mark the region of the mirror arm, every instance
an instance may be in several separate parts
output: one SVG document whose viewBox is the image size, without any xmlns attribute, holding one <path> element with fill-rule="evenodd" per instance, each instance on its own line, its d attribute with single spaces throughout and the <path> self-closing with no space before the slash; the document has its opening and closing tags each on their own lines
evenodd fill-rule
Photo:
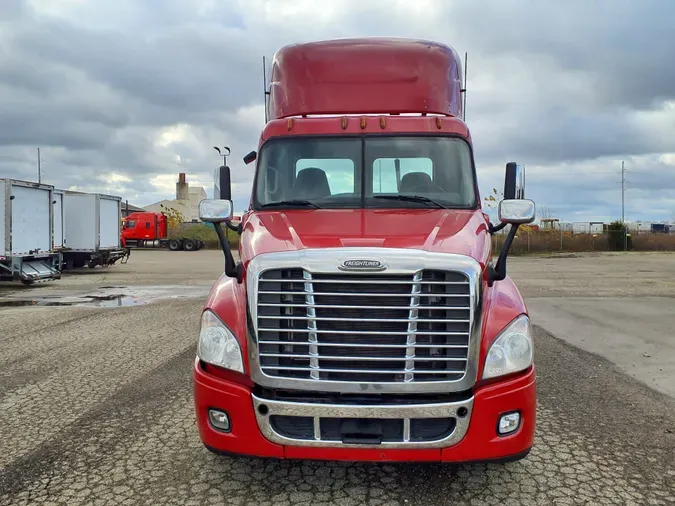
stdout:
<svg viewBox="0 0 675 506">
<path fill-rule="evenodd" d="M 489 227 L 489 232 L 492 236 L 493 235 L 506 227 L 507 223 L 503 222 L 495 226 L 490 222 L 488 223 Z"/>
<path fill-rule="evenodd" d="M 506 260 L 511 247 L 516 235 L 519 225 L 517 224 L 513 224 L 506 238 L 498 258 L 494 266 L 490 265 L 489 269 L 488 286 L 492 286 L 493 282 L 504 280 L 506 276 Z"/>
<path fill-rule="evenodd" d="M 226 224 L 227 228 L 235 232 L 240 235 L 242 234 L 243 229 L 241 221 L 237 226 L 231 224 L 231 222 L 226 222 Z"/>
<path fill-rule="evenodd" d="M 236 278 L 238 283 L 241 284 L 243 280 L 243 269 L 241 263 L 235 264 L 234 258 L 232 254 L 230 246 L 222 227 L 221 223 L 214 223 L 214 227 L 218 236 L 219 241 L 225 257 L 225 274 L 229 277 Z"/>
</svg>

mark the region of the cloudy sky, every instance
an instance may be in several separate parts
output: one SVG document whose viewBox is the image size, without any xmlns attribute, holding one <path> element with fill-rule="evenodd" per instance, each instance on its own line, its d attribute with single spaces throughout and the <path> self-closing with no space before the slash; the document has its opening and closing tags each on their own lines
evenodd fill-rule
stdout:
<svg viewBox="0 0 675 506">
<path fill-rule="evenodd" d="M 527 167 L 528 196 L 563 220 L 610 220 L 621 216 L 621 160 L 626 164 L 626 219 L 675 220 L 675 3 L 670 0 L 575 0 L 571 1 L 521 0 L 165 0 L 0 0 L 0 177 L 37 180 L 37 147 L 41 148 L 43 181 L 58 187 L 116 194 L 139 206 L 174 196 L 177 172 L 186 172 L 190 183 L 212 188 L 211 176 L 219 161 L 212 145 L 231 146 L 236 211 L 248 205 L 253 168 L 242 164 L 241 157 L 255 147 L 264 121 L 262 87 L 262 56 L 271 57 L 277 48 L 292 42 L 365 35 L 418 37 L 440 41 L 469 54 L 467 120 L 473 136 L 482 195 L 503 184 L 503 166 L 508 161 L 518 161 Z"/>
</svg>

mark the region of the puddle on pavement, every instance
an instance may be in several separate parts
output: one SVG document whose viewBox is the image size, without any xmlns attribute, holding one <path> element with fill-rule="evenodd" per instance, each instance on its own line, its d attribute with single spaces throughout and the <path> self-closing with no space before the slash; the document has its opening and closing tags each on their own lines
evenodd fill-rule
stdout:
<svg viewBox="0 0 675 506">
<path fill-rule="evenodd" d="M 109 308 L 135 306 L 144 305 L 161 300 L 205 298 L 208 294 L 210 287 L 202 286 L 149 286 L 141 287 L 106 286 L 98 288 L 95 292 L 61 293 L 36 294 L 32 297 L 24 292 L 19 295 L 0 298 L 0 307 L 53 306 L 67 306 Z"/>
</svg>

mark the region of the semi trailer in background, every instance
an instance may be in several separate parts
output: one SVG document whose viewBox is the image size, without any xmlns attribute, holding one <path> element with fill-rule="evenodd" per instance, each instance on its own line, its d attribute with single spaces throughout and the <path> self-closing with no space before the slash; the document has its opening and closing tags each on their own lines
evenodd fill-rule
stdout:
<svg viewBox="0 0 675 506">
<path fill-rule="evenodd" d="M 65 269 L 114 265 L 119 260 L 126 261 L 129 251 L 121 246 L 120 234 L 121 212 L 121 198 L 109 195 L 71 191 L 56 191 L 55 205 L 54 240 L 62 255 Z"/>
<path fill-rule="evenodd" d="M 127 248 L 152 248 L 156 249 L 165 248 L 174 251 L 182 250 L 191 251 L 202 249 L 206 244 L 202 241 L 197 239 L 182 237 L 168 238 L 168 229 L 167 216 L 161 213 L 149 212 L 133 212 L 122 220 L 123 225 L 121 237 L 122 245 Z"/>
<path fill-rule="evenodd" d="M 54 186 L 12 179 L 0 179 L 0 281 L 19 281 L 25 284 L 31 284 L 60 278 L 61 254 L 54 250 L 52 229 L 54 216 L 53 215 Z"/>
</svg>

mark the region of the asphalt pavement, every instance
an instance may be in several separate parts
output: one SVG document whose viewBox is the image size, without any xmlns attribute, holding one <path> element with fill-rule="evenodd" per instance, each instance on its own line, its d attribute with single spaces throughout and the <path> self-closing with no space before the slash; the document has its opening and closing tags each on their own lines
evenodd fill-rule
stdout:
<svg viewBox="0 0 675 506">
<path fill-rule="evenodd" d="M 615 362 L 573 346 L 537 326 L 534 331 L 538 372 L 538 424 L 534 449 L 525 460 L 508 464 L 453 465 L 441 464 L 374 464 L 306 461 L 281 461 L 211 455 L 201 444 L 194 422 L 191 375 L 203 297 L 222 264 L 203 261 L 212 252 L 201 252 L 190 280 L 191 292 L 179 298 L 178 273 L 163 280 L 172 287 L 160 298 L 119 308 L 85 303 L 80 306 L 15 306 L 0 309 L 0 505 L 67 504 L 172 504 L 305 505 L 556 504 L 675 504 L 675 399 L 623 371 Z M 66 280 L 67 290 L 108 290 L 146 278 L 133 270 L 151 266 L 159 271 L 166 257 L 147 257 L 127 266 L 114 266 L 101 275 L 83 275 L 79 281 Z M 55 295 L 56 284 L 38 293 Z M 4 292 L 5 301 L 17 295 Z"/>
</svg>

